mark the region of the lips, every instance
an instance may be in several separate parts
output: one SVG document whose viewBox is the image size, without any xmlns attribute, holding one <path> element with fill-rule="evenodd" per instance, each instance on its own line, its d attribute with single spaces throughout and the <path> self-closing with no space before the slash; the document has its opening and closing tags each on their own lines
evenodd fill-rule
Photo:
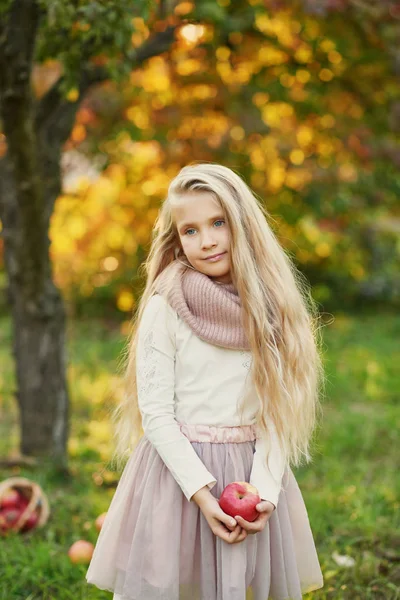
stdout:
<svg viewBox="0 0 400 600">
<path fill-rule="evenodd" d="M 226 253 L 227 252 L 223 252 L 219 253 L 206 257 L 204 260 L 206 260 L 220 256 Z"/>
</svg>

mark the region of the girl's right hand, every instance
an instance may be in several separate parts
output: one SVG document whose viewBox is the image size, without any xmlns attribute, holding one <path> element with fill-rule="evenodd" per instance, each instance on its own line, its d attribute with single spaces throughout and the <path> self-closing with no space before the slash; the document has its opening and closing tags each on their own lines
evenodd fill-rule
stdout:
<svg viewBox="0 0 400 600">
<path fill-rule="evenodd" d="M 208 523 L 213 533 L 224 541 L 230 544 L 238 543 L 246 539 L 248 534 L 246 530 L 237 524 L 236 520 L 224 512 L 219 505 L 218 501 L 211 493 L 208 488 L 203 488 L 193 496 L 193 500 L 197 503 L 201 511 Z"/>
</svg>

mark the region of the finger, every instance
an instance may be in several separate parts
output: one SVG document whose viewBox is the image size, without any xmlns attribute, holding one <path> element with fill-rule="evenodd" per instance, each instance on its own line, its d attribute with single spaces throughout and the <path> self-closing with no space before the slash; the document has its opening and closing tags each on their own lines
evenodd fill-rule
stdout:
<svg viewBox="0 0 400 600">
<path fill-rule="evenodd" d="M 237 521 L 232 517 L 231 517 L 222 511 L 221 512 L 221 513 L 217 515 L 217 517 L 230 531 L 234 530 L 237 526 Z"/>
<path fill-rule="evenodd" d="M 261 523 L 265 522 L 269 519 L 270 515 L 269 513 L 263 512 L 257 516 L 255 520 L 251 521 L 246 521 L 243 517 L 239 516 L 235 517 L 238 523 L 240 523 L 242 527 L 247 526 L 251 529 L 257 529 L 258 525 Z"/>
<path fill-rule="evenodd" d="M 256 519 L 257 523 L 255 522 L 250 522 L 246 520 L 239 516 L 235 517 L 239 525 L 243 528 L 249 533 L 255 533 L 259 531 L 260 531 L 260 529 L 258 523 L 258 518 Z"/>
<path fill-rule="evenodd" d="M 236 541 L 236 543 L 240 543 L 241 542 L 245 539 L 246 539 L 247 535 L 248 535 L 246 530 L 242 528 L 241 527 L 241 532 L 238 537 Z"/>
<path fill-rule="evenodd" d="M 274 504 L 269 501 L 262 500 L 256 507 L 257 511 L 260 512 L 270 512 L 272 513 L 275 508 L 276 508 Z"/>
<path fill-rule="evenodd" d="M 248 535 L 246 531 L 242 527 L 238 526 L 237 525 L 238 535 L 234 539 L 233 535 L 235 535 L 236 531 L 231 533 L 230 536 L 230 543 L 235 544 L 242 542 L 247 536 Z"/>
<path fill-rule="evenodd" d="M 231 532 L 228 531 L 224 525 L 220 525 L 215 528 L 214 533 L 215 535 L 224 541 L 229 543 L 230 539 Z"/>
<path fill-rule="evenodd" d="M 216 533 L 220 538 L 229 543 L 231 543 L 231 541 L 236 539 L 240 532 L 241 528 L 239 525 L 235 525 L 237 526 L 232 531 L 226 527 L 224 523 L 218 523 L 216 529 Z"/>
<path fill-rule="evenodd" d="M 229 538 L 229 540 L 231 543 L 235 543 L 240 535 L 242 530 L 242 529 L 238 524 L 235 529 L 230 533 L 228 534 Z"/>
</svg>

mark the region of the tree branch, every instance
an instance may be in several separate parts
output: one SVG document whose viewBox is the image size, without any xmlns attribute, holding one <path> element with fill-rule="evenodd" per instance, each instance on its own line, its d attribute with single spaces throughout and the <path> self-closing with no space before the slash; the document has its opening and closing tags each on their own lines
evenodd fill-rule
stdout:
<svg viewBox="0 0 400 600">
<path fill-rule="evenodd" d="M 146 40 L 139 48 L 131 50 L 127 55 L 132 65 L 133 69 L 138 67 L 146 60 L 167 51 L 175 40 L 175 33 L 178 26 L 174 25 L 175 26 L 169 26 L 163 31 L 158 32 Z"/>
<path fill-rule="evenodd" d="M 79 97 L 76 102 L 69 102 L 62 96 L 61 92 L 62 78 L 59 79 L 45 95 L 38 104 L 36 116 L 36 127 L 38 131 L 50 121 L 54 124 L 54 116 L 56 112 L 58 116 L 68 108 L 70 112 L 74 115 L 80 103 L 82 97 L 92 85 L 106 81 L 110 76 L 106 69 L 102 67 L 97 67 L 87 64 L 82 73 L 79 85 Z M 168 50 L 174 41 L 175 37 L 176 26 L 169 26 L 165 31 L 159 32 L 152 36 L 138 48 L 130 51 L 125 55 L 125 59 L 129 61 L 132 69 L 138 68 L 142 64 L 151 57 L 156 56 Z M 64 131 L 63 136 L 63 142 L 68 136 Z"/>
</svg>

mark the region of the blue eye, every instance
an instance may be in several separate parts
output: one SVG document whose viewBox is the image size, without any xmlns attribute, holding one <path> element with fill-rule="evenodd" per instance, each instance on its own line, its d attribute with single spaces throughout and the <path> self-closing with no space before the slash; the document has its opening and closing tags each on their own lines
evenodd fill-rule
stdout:
<svg viewBox="0 0 400 600">
<path fill-rule="evenodd" d="M 214 226 L 217 223 L 224 223 L 226 222 L 222 219 L 221 219 L 214 221 Z M 185 235 L 188 235 L 188 232 L 192 231 L 196 231 L 195 230 L 194 228 L 190 228 L 185 231 Z M 191 235 L 190 233 L 189 236 Z M 217 228 L 219 228 L 218 226 Z"/>
</svg>

